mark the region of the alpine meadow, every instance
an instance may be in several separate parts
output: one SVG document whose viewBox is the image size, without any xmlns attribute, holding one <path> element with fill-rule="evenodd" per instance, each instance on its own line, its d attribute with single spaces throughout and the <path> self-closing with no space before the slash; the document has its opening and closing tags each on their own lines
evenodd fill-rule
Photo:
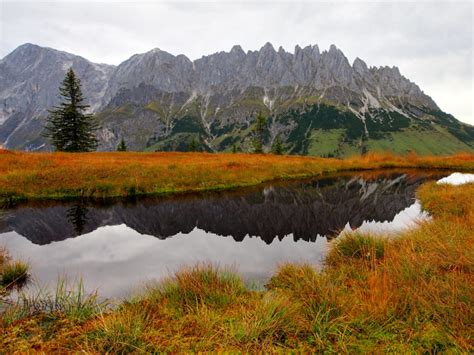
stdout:
<svg viewBox="0 0 474 355">
<path fill-rule="evenodd" d="M 474 353 L 474 126 L 472 107 L 473 2 L 426 1 L 368 3 L 363 1 L 258 2 L 147 1 L 137 2 L 59 1 L 54 3 L 5 1 L 0 8 L 0 289 L 0 347 L 3 353 L 190 353 L 199 352 L 290 353 Z"/>
</svg>

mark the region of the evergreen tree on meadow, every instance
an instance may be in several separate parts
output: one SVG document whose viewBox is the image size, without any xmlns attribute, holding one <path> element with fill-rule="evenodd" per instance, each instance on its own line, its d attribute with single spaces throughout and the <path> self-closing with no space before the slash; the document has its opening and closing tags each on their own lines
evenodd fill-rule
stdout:
<svg viewBox="0 0 474 355">
<path fill-rule="evenodd" d="M 189 142 L 188 151 L 192 152 L 196 152 L 198 149 L 198 143 L 196 141 L 195 137 L 193 136 L 190 143 Z"/>
<path fill-rule="evenodd" d="M 49 113 L 47 120 L 45 136 L 49 138 L 57 151 L 72 152 L 86 152 L 95 150 L 97 147 L 97 140 L 95 133 L 98 127 L 91 115 L 85 113 L 90 106 L 84 104 L 84 98 L 82 93 L 80 80 L 76 76 L 73 70 L 69 69 L 59 89 L 62 100 L 59 106 L 55 106 Z"/>
<path fill-rule="evenodd" d="M 254 136 L 253 145 L 254 153 L 260 154 L 263 153 L 264 136 L 267 122 L 267 119 L 260 111 L 257 115 L 256 120 L 256 124 L 254 130 Z"/>
<path fill-rule="evenodd" d="M 363 156 L 367 154 L 368 152 L 368 139 L 367 134 L 363 134 L 361 138 L 360 145 L 361 155 Z"/>
<path fill-rule="evenodd" d="M 282 155 L 284 151 L 283 148 L 281 140 L 279 135 L 277 135 L 272 146 L 272 150 L 271 148 L 272 153 L 278 155 Z"/>
<path fill-rule="evenodd" d="M 123 138 L 124 137 L 122 137 L 120 142 L 118 146 L 117 147 L 117 151 L 123 152 L 127 151 L 127 147 L 125 142 Z"/>
</svg>

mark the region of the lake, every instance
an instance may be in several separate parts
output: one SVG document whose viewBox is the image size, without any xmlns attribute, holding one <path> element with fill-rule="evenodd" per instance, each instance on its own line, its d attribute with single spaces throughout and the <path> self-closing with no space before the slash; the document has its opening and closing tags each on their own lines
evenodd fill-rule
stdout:
<svg viewBox="0 0 474 355">
<path fill-rule="evenodd" d="M 97 290 L 102 297 L 124 297 L 139 289 L 143 284 L 169 275 L 184 265 L 208 263 L 232 267 L 242 275 L 246 281 L 262 285 L 274 273 L 278 265 L 285 262 L 306 262 L 321 266 L 330 244 L 343 230 L 357 230 L 390 234 L 409 227 L 421 219 L 429 218 L 415 198 L 415 191 L 424 181 L 441 179 L 449 173 L 417 171 L 372 171 L 321 177 L 306 181 L 274 182 L 254 187 L 224 192 L 195 194 L 164 198 L 142 198 L 99 201 L 39 202 L 22 203 L 3 210 L 0 220 L 0 246 L 5 246 L 13 257 L 29 262 L 34 281 L 45 289 L 54 289 L 58 278 L 66 275 L 69 281 L 83 279 L 87 292 Z"/>
</svg>

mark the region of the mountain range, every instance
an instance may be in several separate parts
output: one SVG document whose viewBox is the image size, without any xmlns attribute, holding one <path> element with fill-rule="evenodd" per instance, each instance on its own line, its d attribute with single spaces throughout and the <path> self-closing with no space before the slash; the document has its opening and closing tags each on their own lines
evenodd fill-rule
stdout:
<svg viewBox="0 0 474 355">
<path fill-rule="evenodd" d="M 474 152 L 474 127 L 463 123 L 440 109 L 434 101 L 395 67 L 370 67 L 358 57 L 351 64 L 340 49 L 333 45 L 321 52 L 317 45 L 301 48 L 297 45 L 292 53 L 267 43 L 259 50 L 246 52 L 239 46 L 235 46 L 228 52 L 220 52 L 192 61 L 182 54 L 176 56 L 159 49 L 135 55 L 117 66 L 93 63 L 80 56 L 31 44 L 22 45 L 0 60 L 0 144 L 9 149 L 53 150 L 42 135 L 47 110 L 59 102 L 58 88 L 67 70 L 72 67 L 81 81 L 84 95 L 100 126 L 97 136 L 99 140 L 99 151 L 115 150 L 121 139 L 125 140 L 129 149 L 150 151 L 187 150 L 191 141 L 197 142 L 198 148 L 205 151 L 251 150 L 257 111 L 268 117 L 264 140 L 266 151 L 279 136 L 287 153 L 339 157 L 379 150 L 388 150 L 396 153 L 447 154 L 461 151 Z"/>
</svg>

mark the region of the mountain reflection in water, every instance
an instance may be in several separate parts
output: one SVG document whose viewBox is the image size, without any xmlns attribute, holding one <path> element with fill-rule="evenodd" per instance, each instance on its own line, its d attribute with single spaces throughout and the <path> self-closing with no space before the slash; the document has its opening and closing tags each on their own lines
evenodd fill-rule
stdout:
<svg viewBox="0 0 474 355">
<path fill-rule="evenodd" d="M 281 239 L 291 234 L 295 240 L 315 241 L 318 235 L 332 238 L 349 223 L 352 229 L 358 228 L 365 221 L 390 221 L 401 211 L 414 203 L 416 188 L 427 179 L 426 175 L 414 175 L 394 173 L 367 178 L 360 175 L 321 179 L 313 181 L 271 185 L 261 188 L 245 189 L 240 191 L 195 195 L 168 199 L 152 198 L 121 201 L 111 204 L 85 202 L 29 204 L 8 210 L 0 223 L 0 233 L 14 231 L 36 244 L 41 245 L 70 238 L 93 231 L 103 226 L 124 224 L 141 234 L 151 235 L 163 239 L 182 233 L 189 233 L 195 228 L 222 236 L 230 236 L 237 241 L 241 241 L 247 236 L 258 236 L 269 245 L 276 238 Z"/>
<path fill-rule="evenodd" d="M 5 245 L 13 255 L 31 261 L 33 272 L 41 282 L 53 282 L 60 272 L 82 275 L 89 289 L 100 287 L 100 293 L 106 296 L 124 295 L 140 282 L 161 277 L 185 264 L 192 264 L 200 261 L 234 265 L 247 278 L 264 280 L 273 273 L 276 265 L 285 261 L 320 263 L 327 249 L 326 239 L 334 238 L 344 229 L 354 229 L 363 225 L 372 231 L 396 221 L 406 223 L 420 216 L 420 207 L 415 202 L 415 190 L 424 181 L 439 178 L 445 175 L 426 173 L 377 173 L 373 172 L 322 178 L 310 181 L 277 183 L 229 192 L 211 193 L 168 198 L 144 198 L 103 203 L 87 201 L 27 203 L 5 210 L 0 221 L 0 245 Z"/>
</svg>

